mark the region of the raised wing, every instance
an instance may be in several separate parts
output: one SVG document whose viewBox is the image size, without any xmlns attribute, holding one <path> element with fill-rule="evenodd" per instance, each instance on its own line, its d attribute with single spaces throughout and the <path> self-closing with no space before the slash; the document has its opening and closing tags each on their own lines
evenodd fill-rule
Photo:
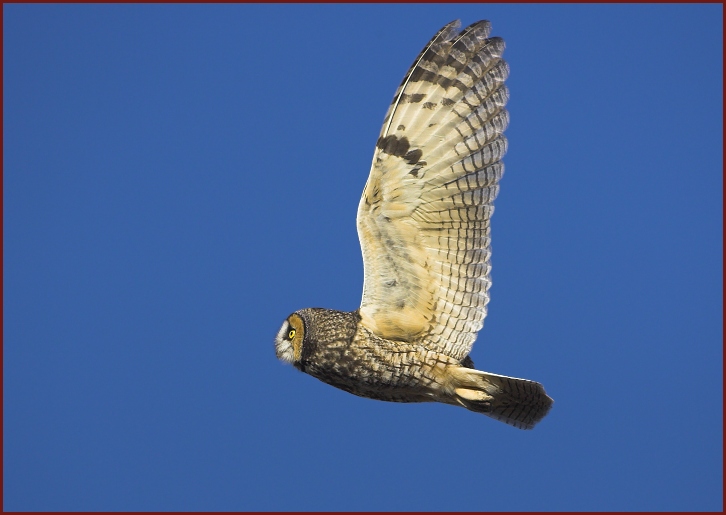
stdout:
<svg viewBox="0 0 726 515">
<path fill-rule="evenodd" d="M 509 66 L 501 59 L 505 44 L 501 38 L 488 38 L 490 27 L 488 20 L 474 23 L 459 33 L 457 20 L 443 27 L 418 56 L 397 91 L 386 116 L 374 154 L 372 166 L 358 209 L 357 224 L 364 262 L 364 286 L 360 312 L 363 324 L 379 336 L 393 340 L 421 341 L 430 349 L 460 359 L 468 354 L 483 324 L 490 285 L 490 219 L 504 167 L 500 160 L 508 147 L 503 132 L 508 123 L 506 80 Z"/>
</svg>

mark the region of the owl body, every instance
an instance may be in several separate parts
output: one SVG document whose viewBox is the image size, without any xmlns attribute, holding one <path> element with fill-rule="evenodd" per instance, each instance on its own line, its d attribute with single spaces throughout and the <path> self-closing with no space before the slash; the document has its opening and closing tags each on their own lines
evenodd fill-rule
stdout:
<svg viewBox="0 0 726 515">
<path fill-rule="evenodd" d="M 326 383 L 346 391 L 363 397 L 394 402 L 425 402 L 435 400 L 437 388 L 435 369 L 436 364 L 458 364 L 454 359 L 447 356 L 439 356 L 440 361 L 435 360 L 434 353 L 419 344 L 389 340 L 376 336 L 360 323 L 361 318 L 358 312 L 343 312 L 318 308 L 309 308 L 295 312 L 302 321 L 303 338 L 299 342 L 302 347 L 299 360 L 291 363 L 298 369 Z M 282 327 L 282 343 L 286 340 L 284 334 L 289 333 L 289 328 Z M 290 345 L 298 345 L 297 341 L 288 340 Z M 283 354 L 278 348 L 278 357 Z"/>
<path fill-rule="evenodd" d="M 458 21 L 444 26 L 425 47 L 403 79 L 388 110 L 376 145 L 370 173 L 358 207 L 357 225 L 364 261 L 363 297 L 359 309 L 350 313 L 313 307 L 296 311 L 285 320 L 274 341 L 277 357 L 328 384 L 362 397 L 395 402 L 440 402 L 464 407 L 523 429 L 530 429 L 549 412 L 552 402 L 540 383 L 475 370 L 468 355 L 485 318 L 491 283 L 490 221 L 504 166 L 501 160 L 508 147 L 503 133 L 509 121 L 506 109 L 508 65 L 502 58 L 505 43 L 499 38 L 489 38 L 490 23 L 481 20 L 458 32 Z"/>
</svg>

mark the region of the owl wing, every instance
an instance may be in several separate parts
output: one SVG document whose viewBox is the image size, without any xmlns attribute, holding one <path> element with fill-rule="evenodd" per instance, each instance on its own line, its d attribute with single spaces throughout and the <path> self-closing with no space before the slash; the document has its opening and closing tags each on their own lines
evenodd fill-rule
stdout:
<svg viewBox="0 0 726 515">
<path fill-rule="evenodd" d="M 469 353 L 485 318 L 490 286 L 490 219 L 504 167 L 501 161 L 508 145 L 502 133 L 508 124 L 506 79 L 509 69 L 502 57 L 505 45 L 501 38 L 489 38 L 489 21 L 476 22 L 459 33 L 457 20 L 443 27 L 421 52 L 399 87 L 389 108 L 375 150 L 370 174 L 362 195 L 357 215 L 357 225 L 364 263 L 364 285 L 360 313 L 363 324 L 380 337 L 397 340 L 422 342 L 427 348 L 461 360 Z"/>
</svg>

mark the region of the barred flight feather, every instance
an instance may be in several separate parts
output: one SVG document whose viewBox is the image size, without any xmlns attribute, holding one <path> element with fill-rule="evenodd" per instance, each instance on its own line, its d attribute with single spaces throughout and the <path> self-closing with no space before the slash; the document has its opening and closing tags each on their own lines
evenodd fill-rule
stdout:
<svg viewBox="0 0 726 515">
<path fill-rule="evenodd" d="M 490 22 L 480 21 L 457 33 L 458 22 L 452 22 L 439 31 L 419 55 L 401 83 L 388 110 L 376 148 L 370 173 L 359 207 L 357 224 L 364 258 L 365 278 L 360 312 L 364 323 L 379 337 L 404 341 L 423 340 L 430 349 L 461 360 L 468 354 L 485 317 L 490 285 L 490 219 L 504 169 L 501 160 L 508 147 L 503 133 L 510 120 L 505 108 L 509 95 L 505 84 L 510 69 L 502 58 L 505 45 L 501 38 L 489 38 Z"/>
</svg>

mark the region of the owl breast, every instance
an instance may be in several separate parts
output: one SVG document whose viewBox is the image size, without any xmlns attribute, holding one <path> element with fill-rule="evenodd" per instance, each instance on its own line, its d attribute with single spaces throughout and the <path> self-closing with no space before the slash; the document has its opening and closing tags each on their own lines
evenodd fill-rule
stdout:
<svg viewBox="0 0 726 515">
<path fill-rule="evenodd" d="M 388 340 L 376 336 L 363 326 L 359 325 L 353 337 L 347 340 L 317 341 L 313 352 L 301 364 L 301 370 L 328 384 L 362 397 L 395 402 L 418 402 L 437 401 L 437 393 L 440 389 L 442 372 L 447 365 L 457 365 L 456 361 L 449 357 L 427 350 L 423 346 L 413 343 Z"/>
</svg>

